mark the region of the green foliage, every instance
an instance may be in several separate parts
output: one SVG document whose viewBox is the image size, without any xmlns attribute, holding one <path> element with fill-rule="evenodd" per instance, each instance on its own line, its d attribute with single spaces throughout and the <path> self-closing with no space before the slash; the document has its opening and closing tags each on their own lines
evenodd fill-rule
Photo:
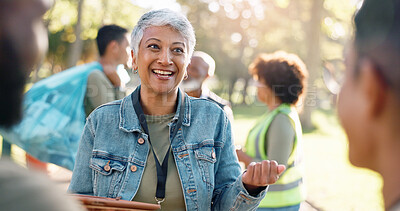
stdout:
<svg viewBox="0 0 400 211">
<path fill-rule="evenodd" d="M 215 58 L 217 65 L 216 74 L 225 86 L 229 86 L 228 99 L 235 93 L 234 84 L 238 78 L 250 79 L 247 68 L 253 59 L 261 52 L 270 53 L 279 50 L 283 50 L 297 54 L 307 63 L 310 43 L 316 42 L 309 39 L 310 21 L 314 0 L 297 1 L 293 0 L 272 0 L 268 1 L 252 0 L 229 1 L 225 0 L 179 0 L 195 29 L 198 42 L 196 49 L 205 51 Z M 320 31 L 320 61 L 329 61 L 343 58 L 344 45 L 352 33 L 351 19 L 356 7 L 357 0 L 350 1 L 344 0 L 322 0 L 323 4 Z M 310 78 L 320 80 L 322 67 L 309 72 L 316 75 Z M 317 89 L 327 92 L 323 83 L 318 83 L 322 86 L 316 86 Z M 218 94 L 226 96 L 226 92 Z M 310 85 L 315 85 L 313 80 Z"/>
<path fill-rule="evenodd" d="M 205 51 L 216 59 L 216 75 L 219 81 L 214 87 L 217 93 L 232 101 L 236 104 L 252 104 L 255 98 L 247 96 L 247 91 L 235 89 L 237 80 L 243 77 L 244 83 L 243 89 L 247 89 L 249 76 L 247 67 L 258 54 L 263 52 L 270 53 L 279 49 L 298 54 L 307 64 L 309 53 L 310 43 L 314 42 L 309 35 L 314 0 L 297 1 L 293 0 L 271 0 L 267 1 L 257 0 L 176 0 L 195 28 L 197 41 L 196 49 Z M 140 16 L 147 10 L 134 5 L 131 0 L 110 1 L 106 0 L 79 0 L 84 2 L 82 13 L 82 31 L 80 37 L 75 37 L 75 27 L 77 20 L 77 12 L 78 0 L 55 0 L 54 6 L 45 16 L 50 35 L 50 49 L 46 62 L 51 65 L 43 65 L 50 68 L 51 72 L 56 72 L 60 69 L 64 69 L 69 54 L 69 47 L 75 40 L 80 39 L 84 40 L 82 57 L 80 63 L 95 59 L 96 49 L 93 40 L 96 36 L 98 28 L 104 24 L 114 23 L 132 29 Z M 320 57 L 320 61 L 343 60 L 344 45 L 352 34 L 351 19 L 359 0 L 323 0 L 322 14 L 320 26 Z M 320 68 L 310 65 L 313 69 L 311 78 L 317 82 L 311 81 L 310 85 L 322 92 L 327 92 L 322 81 Z M 343 71 L 342 67 L 336 71 Z"/>
<path fill-rule="evenodd" d="M 132 4 L 130 0 L 109 1 L 105 0 L 100 1 L 96 0 L 83 0 L 82 19 L 81 23 L 82 31 L 79 38 L 75 37 L 75 26 L 77 23 L 77 13 L 78 0 L 55 0 L 52 8 L 45 14 L 44 18 L 48 28 L 49 34 L 49 49 L 47 58 L 43 66 L 42 71 L 54 73 L 65 69 L 70 46 L 78 39 L 84 40 L 83 45 L 81 63 L 96 59 L 97 55 L 96 47 L 94 41 L 97 35 L 97 31 L 102 25 L 109 24 L 116 24 L 131 30 L 143 12 L 142 9 Z M 48 74 L 43 75 L 48 77 Z"/>
</svg>

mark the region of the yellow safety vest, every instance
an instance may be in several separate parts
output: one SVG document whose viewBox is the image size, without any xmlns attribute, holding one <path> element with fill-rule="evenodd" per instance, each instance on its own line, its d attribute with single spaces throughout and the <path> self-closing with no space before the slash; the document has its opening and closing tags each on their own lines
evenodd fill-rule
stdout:
<svg viewBox="0 0 400 211">
<path fill-rule="evenodd" d="M 302 178 L 302 171 L 300 167 L 301 153 L 297 150 L 300 148 L 301 144 L 302 131 L 300 122 L 297 111 L 288 104 L 282 104 L 272 111 L 264 114 L 249 133 L 245 146 L 246 154 L 254 158 L 262 160 L 268 160 L 265 150 L 266 139 L 265 141 L 266 134 L 271 123 L 278 113 L 282 113 L 288 116 L 293 121 L 291 121 L 295 129 L 295 138 L 292 152 L 289 157 L 286 170 L 275 184 L 269 186 L 268 191 L 265 197 L 258 207 L 273 208 L 290 206 L 298 204 L 305 200 L 305 193 Z"/>
</svg>

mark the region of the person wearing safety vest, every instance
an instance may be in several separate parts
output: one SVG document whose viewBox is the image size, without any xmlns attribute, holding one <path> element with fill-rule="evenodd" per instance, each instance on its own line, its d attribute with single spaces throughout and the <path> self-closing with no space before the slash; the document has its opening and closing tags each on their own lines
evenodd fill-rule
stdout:
<svg viewBox="0 0 400 211">
<path fill-rule="evenodd" d="M 282 51 L 279 51 L 272 54 L 262 54 L 257 57 L 249 67 L 250 74 L 252 74 L 257 86 L 257 93 L 259 100 L 267 106 L 268 110 L 256 123 L 249 133 L 247 139 L 244 149 L 237 149 L 237 154 L 240 161 L 244 163 L 246 167 L 253 162 L 267 159 L 274 160 L 281 164 L 285 164 L 287 170 L 285 171 L 274 185 L 270 185 L 267 194 L 260 204 L 258 210 L 299 210 L 301 202 L 305 200 L 305 192 L 303 182 L 303 175 L 301 167 L 301 161 L 302 153 L 301 146 L 302 130 L 296 107 L 302 103 L 303 95 L 306 85 L 306 81 L 308 74 L 307 70 L 304 64 L 297 55 L 287 53 Z"/>
</svg>

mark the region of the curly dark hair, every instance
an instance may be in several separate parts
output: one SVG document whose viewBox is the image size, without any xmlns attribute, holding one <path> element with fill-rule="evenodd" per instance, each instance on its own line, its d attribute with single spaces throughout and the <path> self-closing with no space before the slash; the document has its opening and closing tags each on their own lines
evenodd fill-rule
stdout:
<svg viewBox="0 0 400 211">
<path fill-rule="evenodd" d="M 306 86 L 306 81 L 308 76 L 308 72 L 305 65 L 302 61 L 298 56 L 294 54 L 290 54 L 283 51 L 279 51 L 271 54 L 261 54 L 250 64 L 249 69 L 250 74 L 257 77 L 259 81 L 265 83 L 283 103 L 293 104 L 293 105 L 297 104 L 299 99 L 304 93 Z"/>
</svg>

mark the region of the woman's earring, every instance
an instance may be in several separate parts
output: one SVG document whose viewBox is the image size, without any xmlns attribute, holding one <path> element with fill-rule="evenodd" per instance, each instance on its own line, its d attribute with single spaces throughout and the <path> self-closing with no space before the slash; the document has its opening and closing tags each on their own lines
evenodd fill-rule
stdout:
<svg viewBox="0 0 400 211">
<path fill-rule="evenodd" d="M 136 74 L 138 73 L 138 67 L 135 67 L 133 73 Z"/>
<path fill-rule="evenodd" d="M 186 75 L 185 73 L 183 80 L 186 80 L 188 77 L 187 73 Z"/>
</svg>

